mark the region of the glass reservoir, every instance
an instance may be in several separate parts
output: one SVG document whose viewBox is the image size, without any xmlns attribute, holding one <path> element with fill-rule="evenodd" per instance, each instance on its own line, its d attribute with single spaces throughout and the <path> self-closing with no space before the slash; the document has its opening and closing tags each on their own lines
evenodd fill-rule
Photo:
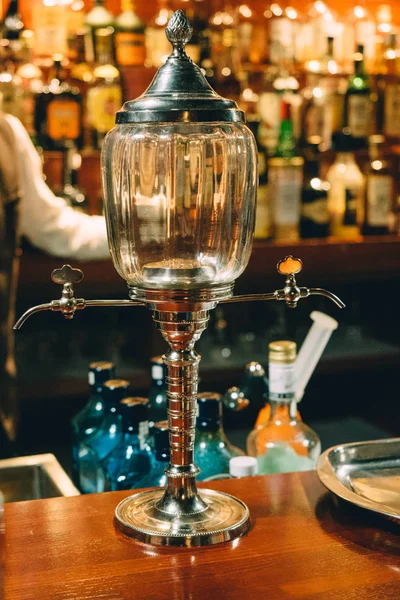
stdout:
<svg viewBox="0 0 400 600">
<path fill-rule="evenodd" d="M 254 226 L 254 193 L 256 182 L 256 162 L 252 135 L 243 123 L 211 123 L 148 123 L 116 126 L 107 136 L 102 162 L 108 232 L 113 261 L 119 274 L 131 285 L 149 288 L 191 288 L 229 283 L 241 274 L 248 262 Z"/>
</svg>

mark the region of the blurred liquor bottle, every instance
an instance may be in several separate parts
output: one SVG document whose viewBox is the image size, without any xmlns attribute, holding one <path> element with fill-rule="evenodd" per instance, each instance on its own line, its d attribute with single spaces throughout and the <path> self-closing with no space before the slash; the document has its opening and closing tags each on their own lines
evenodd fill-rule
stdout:
<svg viewBox="0 0 400 600">
<path fill-rule="evenodd" d="M 88 202 L 85 194 L 83 190 L 79 188 L 78 182 L 79 176 L 79 172 L 82 162 L 82 158 L 75 145 L 72 141 L 67 141 L 65 150 L 63 152 L 63 178 L 61 196 L 66 200 L 70 207 L 79 212 L 88 213 Z"/>
<path fill-rule="evenodd" d="M 163 64 L 171 52 L 171 45 L 165 35 L 165 28 L 173 13 L 168 0 L 157 0 L 157 13 L 146 28 L 145 35 L 146 57 L 146 66 L 158 68 Z"/>
<path fill-rule="evenodd" d="M 359 235 L 359 227 L 357 221 L 357 215 L 363 203 L 364 185 L 364 177 L 355 160 L 353 150 L 354 138 L 347 132 L 336 133 L 333 138 L 333 146 L 337 153 L 335 160 L 327 172 L 327 180 L 330 185 L 328 196 L 328 209 L 331 223 L 330 232 L 332 235 L 344 238 L 357 238 Z"/>
<path fill-rule="evenodd" d="M 78 59 L 77 36 L 85 27 L 85 19 L 84 4 L 83 0 L 73 0 L 68 3 L 67 8 L 67 58 L 72 62 L 76 62 Z"/>
<path fill-rule="evenodd" d="M 21 35 L 24 29 L 24 24 L 19 11 L 19 0 L 10 0 L 8 7 L 5 13 L 3 21 L 0 26 L 0 33 L 3 40 L 8 40 L 15 49 L 18 49 L 18 43 L 21 37 Z"/>
<path fill-rule="evenodd" d="M 97 57 L 96 66 L 93 72 L 95 79 L 94 83 L 89 87 L 87 94 L 87 118 L 89 127 L 91 131 L 92 145 L 95 149 L 99 149 L 107 132 L 113 128 L 115 123 L 115 113 L 121 108 L 123 100 L 120 76 L 120 72 L 113 62 L 113 29 L 110 27 L 97 29 L 95 32 L 95 52 Z"/>
<path fill-rule="evenodd" d="M 103 30 L 109 28 L 113 29 L 114 23 L 114 17 L 111 12 L 106 9 L 104 0 L 95 0 L 94 4 L 91 10 L 86 14 L 85 23 L 88 38 L 87 47 L 87 51 L 88 53 L 87 58 L 90 62 L 98 60 L 97 38 L 96 33 L 99 29 Z M 112 29 L 111 33 L 113 33 Z"/>
<path fill-rule="evenodd" d="M 42 70 L 34 63 L 32 54 L 33 52 L 34 36 L 32 31 L 26 30 L 22 33 L 21 40 L 21 51 L 20 53 L 21 61 L 15 73 L 19 79 L 20 90 L 22 91 L 22 109 L 20 118 L 34 143 L 36 142 L 36 132 L 34 124 L 35 106 L 35 97 L 42 91 L 44 83 L 44 76 Z"/>
<path fill-rule="evenodd" d="M 294 54 L 293 17 L 298 14 L 284 1 L 270 3 L 264 12 L 264 17 L 266 20 L 266 31 L 268 43 L 268 59 L 270 64 L 282 64 L 282 62 L 292 64 Z"/>
<path fill-rule="evenodd" d="M 68 29 L 67 7 L 66 3 L 57 0 L 54 2 L 46 2 L 43 0 L 34 0 L 32 7 L 32 27 L 35 37 L 34 47 L 33 48 L 35 63 L 47 68 L 51 68 L 53 61 L 53 55 L 59 55 L 66 56 L 68 49 L 67 45 Z"/>
<path fill-rule="evenodd" d="M 115 18 L 115 37 L 116 59 L 119 66 L 144 66 L 146 56 L 145 43 L 145 25 L 135 12 L 135 2 L 132 0 L 122 0 L 121 5 L 122 12 Z"/>
<path fill-rule="evenodd" d="M 362 45 L 364 49 L 364 60 L 367 71 L 372 73 L 375 64 L 376 36 L 376 29 L 377 25 L 372 15 L 367 9 L 367 2 L 364 0 L 359 0 L 358 4 L 353 6 L 344 19 L 342 41 L 343 46 L 342 51 L 344 59 L 344 72 L 351 73 L 352 67 L 353 55 L 358 45 Z"/>
<path fill-rule="evenodd" d="M 383 51 L 382 58 L 379 71 L 376 76 L 379 97 L 378 98 L 378 130 L 383 133 L 387 141 L 394 143 L 398 142 L 400 135 L 400 86 L 399 57 L 397 49 L 397 34 L 388 34 L 387 39 L 387 44 Z"/>
<path fill-rule="evenodd" d="M 394 183 L 393 172 L 389 161 L 385 158 L 383 149 L 385 142 L 385 137 L 378 135 L 374 135 L 369 137 L 369 161 L 366 167 L 365 174 L 365 187 L 364 204 L 358 218 L 361 228 L 361 232 L 365 235 L 380 235 L 389 233 L 393 210 L 394 192 Z"/>
<path fill-rule="evenodd" d="M 321 178 L 321 155 L 320 151 L 321 139 L 318 135 L 308 139 L 308 144 L 304 151 L 304 176 L 301 203 L 300 233 L 301 238 L 323 238 L 329 235 L 328 192 L 330 187 L 329 183 Z"/>
<path fill-rule="evenodd" d="M 353 139 L 353 149 L 358 149 L 367 147 L 368 136 L 373 132 L 374 124 L 374 107 L 372 97 L 371 81 L 365 69 L 363 53 L 364 49 L 362 45 L 357 45 L 357 51 L 354 56 L 354 73 L 349 79 L 345 100 L 344 123 L 345 127 L 348 128 Z"/>
<path fill-rule="evenodd" d="M 23 91 L 20 84 L 21 82 L 20 78 L 16 75 L 16 66 L 12 56 L 11 50 L 8 44 L 6 45 L 0 45 L 0 92 L 2 103 L 2 110 L 5 112 L 15 116 L 20 119 L 22 119 L 23 107 Z"/>
<path fill-rule="evenodd" d="M 82 144 L 82 97 L 77 87 L 68 83 L 62 64 L 63 59 L 62 55 L 55 55 L 53 67 L 49 78 L 49 82 L 35 98 L 35 126 L 38 144 L 45 150 L 63 150 L 68 142 L 73 141 L 79 149 Z"/>
</svg>

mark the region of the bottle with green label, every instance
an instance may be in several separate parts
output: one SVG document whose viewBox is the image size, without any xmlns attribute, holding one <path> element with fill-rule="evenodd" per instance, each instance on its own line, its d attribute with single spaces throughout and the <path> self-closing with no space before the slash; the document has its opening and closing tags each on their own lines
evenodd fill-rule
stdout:
<svg viewBox="0 0 400 600">
<path fill-rule="evenodd" d="M 303 471 L 314 469 L 321 449 L 320 440 L 316 433 L 297 417 L 297 404 L 295 399 L 296 373 L 295 365 L 296 359 L 296 343 L 284 340 L 270 343 L 269 348 L 269 398 L 271 410 L 267 423 L 251 432 L 247 440 L 247 451 L 249 455 L 257 458 L 258 474 L 264 474 Z"/>
<path fill-rule="evenodd" d="M 394 191 L 394 179 L 391 167 L 383 152 L 383 146 L 385 142 L 385 138 L 380 135 L 374 135 L 369 137 L 369 157 L 370 159 L 365 172 L 365 189 L 363 210 L 359 218 L 361 226 L 361 232 L 365 235 L 383 235 L 389 232 L 393 209 Z"/>
<path fill-rule="evenodd" d="M 333 146 L 337 152 L 335 161 L 328 170 L 326 178 L 330 186 L 328 193 L 328 209 L 330 221 L 330 231 L 331 235 L 349 239 L 357 238 L 360 234 L 360 229 L 358 224 L 360 211 L 364 201 L 364 189 L 365 179 L 355 160 L 353 149 L 353 138 L 348 130 L 333 135 Z"/>
<path fill-rule="evenodd" d="M 373 132 L 374 108 L 372 97 L 371 81 L 365 69 L 364 62 L 364 49 L 363 45 L 357 45 L 357 51 L 354 56 L 354 74 L 349 78 L 345 101 L 345 112 L 344 125 L 348 128 L 353 139 L 353 149 L 366 148 L 369 135 Z"/>
</svg>

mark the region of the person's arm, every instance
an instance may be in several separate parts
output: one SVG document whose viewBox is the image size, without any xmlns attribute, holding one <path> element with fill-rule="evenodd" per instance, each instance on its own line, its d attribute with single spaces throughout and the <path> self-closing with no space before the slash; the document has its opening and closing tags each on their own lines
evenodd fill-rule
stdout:
<svg viewBox="0 0 400 600">
<path fill-rule="evenodd" d="M 6 118 L 13 130 L 16 138 L 22 188 L 22 196 L 20 210 L 21 233 L 35 246 L 46 252 L 55 256 L 85 260 L 105 259 L 110 257 L 107 239 L 105 221 L 104 217 L 86 215 L 73 210 L 62 198 L 56 197 L 43 180 L 41 161 L 25 129 L 20 121 L 14 117 L 6 114 Z"/>
</svg>

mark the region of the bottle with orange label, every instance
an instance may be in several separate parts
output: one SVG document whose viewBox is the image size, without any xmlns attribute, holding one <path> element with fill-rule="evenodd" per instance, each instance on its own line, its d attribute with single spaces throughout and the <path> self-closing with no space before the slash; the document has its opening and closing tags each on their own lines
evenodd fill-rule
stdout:
<svg viewBox="0 0 400 600">
<path fill-rule="evenodd" d="M 135 5 L 133 0 L 122 0 L 121 6 L 122 11 L 115 20 L 115 43 L 116 59 L 119 66 L 143 66 L 146 58 L 145 43 L 145 25 L 137 15 L 135 11 Z"/>
<path fill-rule="evenodd" d="M 36 96 L 35 101 L 35 126 L 38 144 L 47 150 L 64 150 L 68 142 L 73 141 L 79 149 L 82 144 L 82 97 L 78 88 L 70 84 L 65 77 L 62 66 L 63 55 L 56 54 L 54 58 L 54 65 L 48 82 Z"/>
<path fill-rule="evenodd" d="M 108 131 L 114 127 L 115 121 L 115 114 L 121 107 L 123 101 L 122 96 L 122 91 L 120 79 L 120 72 L 113 62 L 113 39 L 112 41 L 113 28 L 108 27 L 106 28 L 101 28 L 95 31 L 95 39 L 97 63 L 93 73 L 95 77 L 95 82 L 89 87 L 87 95 L 87 114 L 88 122 L 91 132 L 92 144 L 95 149 L 100 148 L 103 140 Z"/>
</svg>

